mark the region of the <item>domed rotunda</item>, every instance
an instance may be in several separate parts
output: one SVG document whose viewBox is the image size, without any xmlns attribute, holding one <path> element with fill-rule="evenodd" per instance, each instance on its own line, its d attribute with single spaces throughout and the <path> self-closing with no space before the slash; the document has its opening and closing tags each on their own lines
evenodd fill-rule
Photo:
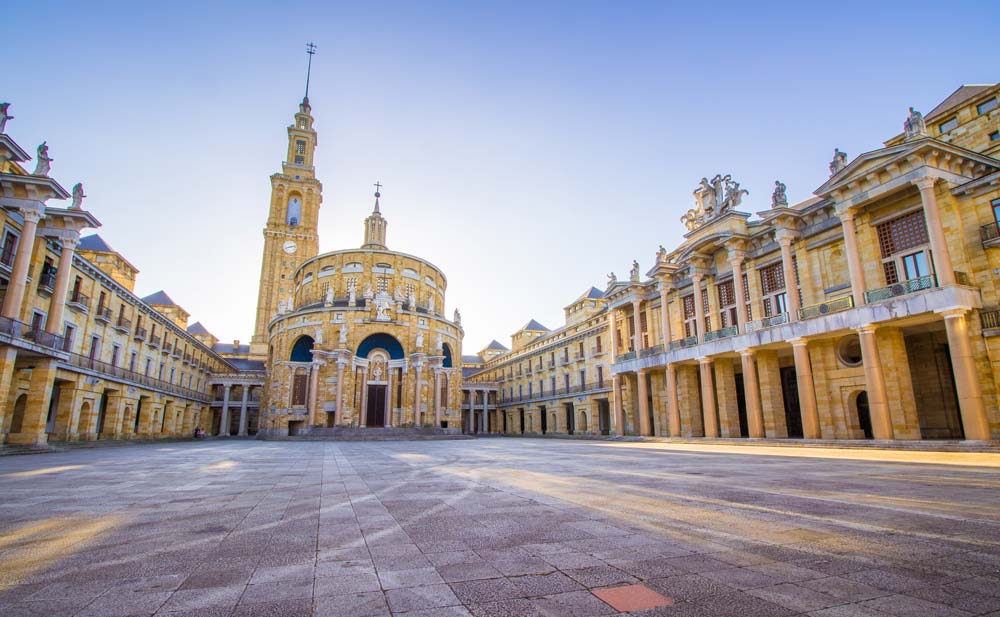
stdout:
<svg viewBox="0 0 1000 617">
<path fill-rule="evenodd" d="M 293 271 L 294 299 L 282 301 L 268 327 L 266 406 L 261 421 L 263 436 L 326 434 L 373 428 L 409 428 L 427 432 L 461 433 L 461 349 L 463 334 L 458 310 L 451 321 L 443 316 L 447 281 L 443 271 L 424 259 L 388 249 L 385 243 L 387 222 L 380 212 L 380 193 L 376 192 L 374 210 L 365 221 L 365 239 L 361 248 L 332 251 L 305 260 Z"/>
</svg>

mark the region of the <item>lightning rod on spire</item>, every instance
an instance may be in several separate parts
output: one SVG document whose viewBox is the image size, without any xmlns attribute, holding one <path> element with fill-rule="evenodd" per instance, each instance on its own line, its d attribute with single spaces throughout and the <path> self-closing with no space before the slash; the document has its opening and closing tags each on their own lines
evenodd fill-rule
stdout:
<svg viewBox="0 0 1000 617">
<path fill-rule="evenodd" d="M 306 52 L 309 57 L 307 71 L 307 79 L 305 91 L 305 100 L 308 100 L 309 85 L 310 81 L 311 71 L 311 61 L 312 57 L 316 52 L 317 47 L 314 43 L 310 42 L 306 44 Z"/>
</svg>

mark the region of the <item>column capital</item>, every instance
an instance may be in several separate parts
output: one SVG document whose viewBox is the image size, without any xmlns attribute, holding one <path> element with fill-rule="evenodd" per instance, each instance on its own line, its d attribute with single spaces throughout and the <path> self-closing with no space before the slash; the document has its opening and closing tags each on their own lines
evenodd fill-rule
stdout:
<svg viewBox="0 0 1000 617">
<path fill-rule="evenodd" d="M 794 240 L 798 238 L 799 234 L 796 230 L 783 227 L 777 229 L 775 232 L 775 240 L 783 247 L 790 246 Z"/>
<path fill-rule="evenodd" d="M 735 350 L 743 357 L 753 357 L 757 351 L 753 348 L 742 348 L 744 349 Z"/>
<path fill-rule="evenodd" d="M 741 267 L 746 257 L 746 252 L 743 250 L 736 250 L 734 251 L 729 251 L 727 258 L 728 263 L 735 269 Z"/>
<path fill-rule="evenodd" d="M 37 203 L 35 204 L 22 206 L 18 208 L 19 212 L 23 218 L 25 222 L 36 223 L 36 224 L 44 217 L 45 205 L 41 203 Z"/>
<path fill-rule="evenodd" d="M 858 206 L 847 206 L 842 208 L 837 208 L 834 213 L 843 223 L 849 224 L 853 224 L 855 216 L 857 215 Z"/>
<path fill-rule="evenodd" d="M 859 335 L 864 334 L 874 334 L 878 327 L 875 323 L 868 323 L 854 328 L 858 333 Z"/>
<path fill-rule="evenodd" d="M 936 183 L 937 179 L 929 176 L 927 176 L 914 180 L 913 183 L 921 191 L 933 189 Z"/>
<path fill-rule="evenodd" d="M 786 342 L 790 343 L 793 347 L 798 346 L 805 346 L 808 344 L 808 340 L 804 337 L 798 337 L 791 339 L 787 339 Z"/>
<path fill-rule="evenodd" d="M 966 308 L 956 307 L 951 307 L 953 308 L 939 309 L 934 311 L 935 313 L 940 315 L 946 319 L 951 318 L 965 317 L 970 310 Z"/>
<path fill-rule="evenodd" d="M 700 365 L 709 364 L 713 362 L 712 358 L 707 356 L 704 356 L 697 358 L 697 362 L 698 361 Z"/>
</svg>

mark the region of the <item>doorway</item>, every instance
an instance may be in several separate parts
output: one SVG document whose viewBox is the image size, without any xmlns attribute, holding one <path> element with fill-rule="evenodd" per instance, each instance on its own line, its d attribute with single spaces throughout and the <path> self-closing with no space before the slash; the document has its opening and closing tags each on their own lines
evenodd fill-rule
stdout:
<svg viewBox="0 0 1000 617">
<path fill-rule="evenodd" d="M 739 437 L 749 437 L 745 391 L 744 388 L 743 373 L 737 373 L 735 377 L 736 396 L 737 402 L 739 431 L 740 431 Z"/>
<path fill-rule="evenodd" d="M 797 388 L 797 375 L 794 367 L 784 367 L 780 369 L 780 374 L 787 432 L 787 438 L 803 438 L 804 434 L 801 419 L 801 413 Z"/>
<path fill-rule="evenodd" d="M 368 385 L 366 417 L 366 426 L 370 428 L 375 427 L 384 427 L 385 423 L 386 391 L 386 385 Z"/>
<path fill-rule="evenodd" d="M 874 438 L 868 399 L 867 392 L 863 391 L 857 395 L 855 402 L 858 418 L 859 426 L 863 433 L 865 439 L 872 439 Z"/>
<path fill-rule="evenodd" d="M 573 435 L 575 431 L 575 412 L 573 403 L 564 403 L 565 413 L 566 431 L 568 435 Z"/>
<path fill-rule="evenodd" d="M 539 406 L 539 414 L 541 426 L 541 432 L 543 435 L 547 433 L 548 428 L 547 424 L 547 410 L 545 406 Z"/>
<path fill-rule="evenodd" d="M 610 407 L 608 399 L 600 399 L 597 401 L 599 416 L 599 429 L 601 435 L 610 435 Z"/>
<path fill-rule="evenodd" d="M 523 434 L 525 433 L 525 411 L 523 408 L 519 408 L 519 413 L 520 433 Z"/>
</svg>

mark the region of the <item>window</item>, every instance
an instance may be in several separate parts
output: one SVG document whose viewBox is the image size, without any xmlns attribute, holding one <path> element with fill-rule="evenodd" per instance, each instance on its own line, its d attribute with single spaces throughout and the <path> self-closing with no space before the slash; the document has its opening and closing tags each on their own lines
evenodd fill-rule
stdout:
<svg viewBox="0 0 1000 617">
<path fill-rule="evenodd" d="M 62 349 L 66 352 L 71 352 L 75 330 L 74 326 L 66 324 L 63 336 L 64 340 Z"/>
<path fill-rule="evenodd" d="M 159 365 L 158 374 L 158 378 L 161 382 L 163 380 L 163 376 L 165 367 L 165 364 L 161 362 Z"/>
<path fill-rule="evenodd" d="M 149 376 L 151 372 L 152 360 L 151 358 L 147 357 L 145 365 L 145 369 L 144 374 L 147 376 Z"/>
<path fill-rule="evenodd" d="M 118 365 L 118 359 L 121 347 L 117 344 L 113 344 L 111 358 L 111 365 L 115 367 Z"/>
<path fill-rule="evenodd" d="M 992 97 L 977 105 L 977 111 L 979 115 L 984 114 L 997 108 L 998 102 L 996 97 Z"/>
<path fill-rule="evenodd" d="M 128 370 L 132 372 L 135 372 L 137 365 L 137 352 L 131 352 Z"/>
<path fill-rule="evenodd" d="M 581 390 L 583 389 L 586 383 L 586 371 L 584 370 L 580 370 L 579 373 Z"/>
<path fill-rule="evenodd" d="M 876 227 L 883 264 L 883 269 L 887 285 L 893 285 L 901 280 L 910 280 L 930 275 L 928 241 L 923 211 L 919 210 L 880 224 Z"/>
<path fill-rule="evenodd" d="M 307 129 L 308 125 L 307 120 L 303 118 L 299 120 L 299 128 L 303 129 Z"/>
<path fill-rule="evenodd" d="M 304 373 L 294 375 L 292 391 L 292 400 L 291 404 L 294 406 L 301 406 L 306 404 L 307 394 L 307 385 L 308 375 Z"/>
<path fill-rule="evenodd" d="M 736 298 L 734 286 L 734 281 L 732 279 L 716 285 L 720 314 L 720 327 L 725 328 L 737 324 L 737 319 Z"/>
<path fill-rule="evenodd" d="M 31 329 L 36 331 L 40 330 L 44 327 L 45 319 L 46 314 L 36 310 L 32 314 L 31 325 Z"/>
<path fill-rule="evenodd" d="M 305 155 L 306 142 L 303 140 L 296 140 L 295 145 L 295 153 L 301 155 Z"/>
<path fill-rule="evenodd" d="M 100 338 L 97 336 L 91 336 L 91 344 L 88 359 L 93 360 L 97 359 L 100 348 Z"/>
<path fill-rule="evenodd" d="M 294 158 L 294 163 L 297 165 L 303 165 L 304 163 L 304 157 L 300 155 L 296 155 Z"/>
<path fill-rule="evenodd" d="M 750 291 L 748 281 L 747 273 L 745 271 L 742 275 L 742 279 L 744 294 L 744 300 L 746 307 L 746 317 L 747 321 L 752 320 L 752 314 L 750 300 Z"/>
<path fill-rule="evenodd" d="M 989 134 L 989 140 L 991 141 L 995 141 L 1000 140 L 1000 131 L 994 131 Z"/>
<path fill-rule="evenodd" d="M 785 292 L 785 283 L 783 269 L 783 264 L 780 262 L 760 269 L 761 289 L 762 287 L 764 316 L 768 317 L 782 314 L 787 312 L 787 302 Z"/>
<path fill-rule="evenodd" d="M 286 216 L 286 224 L 289 226 L 294 227 L 298 225 L 301 218 L 301 199 L 298 197 L 289 198 Z M 295 157 L 298 159 L 302 157 Z"/>
<path fill-rule="evenodd" d="M 1000 223 L 1000 198 L 995 199 L 991 202 L 994 218 L 996 222 Z"/>
<path fill-rule="evenodd" d="M 175 367 L 171 367 L 170 369 L 169 378 L 169 383 L 172 384 L 174 383 L 175 375 Z"/>
<path fill-rule="evenodd" d="M 690 294 L 681 298 L 682 302 L 684 326 L 684 337 L 689 338 L 697 335 L 695 305 L 694 294 Z"/>
<path fill-rule="evenodd" d="M 945 122 L 939 124 L 939 132 L 942 134 L 946 133 L 950 131 L 958 126 L 958 122 L 957 117 L 953 117 Z"/>
<path fill-rule="evenodd" d="M 16 233 L 9 229 L 5 229 L 3 238 L 2 247 L 0 250 L 0 264 L 12 268 L 15 256 L 19 237 Z"/>
</svg>

